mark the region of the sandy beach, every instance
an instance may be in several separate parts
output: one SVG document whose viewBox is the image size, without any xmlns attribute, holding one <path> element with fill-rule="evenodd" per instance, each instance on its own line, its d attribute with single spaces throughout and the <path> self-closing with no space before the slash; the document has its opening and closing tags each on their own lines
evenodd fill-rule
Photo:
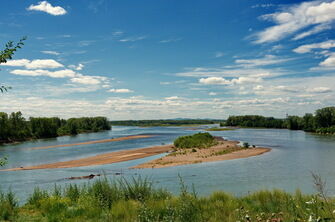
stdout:
<svg viewBox="0 0 335 222">
<path fill-rule="evenodd" d="M 20 167 L 16 168 L 6 169 L 0 170 L 1 171 L 11 171 L 28 170 L 47 169 L 64 168 L 68 168 L 99 165 L 109 164 L 126 161 L 138 159 L 159 154 L 164 153 L 169 151 L 174 147 L 171 145 L 165 145 L 163 146 L 155 146 L 153 147 L 136 149 L 120 151 L 112 152 L 98 155 L 90 157 L 73 160 L 67 161 L 44 164 L 33 166 Z"/>
<path fill-rule="evenodd" d="M 97 140 L 85 142 L 70 144 L 65 144 L 48 146 L 40 147 L 29 148 L 29 149 L 34 150 L 46 149 L 63 147 L 67 147 L 83 145 L 94 144 L 112 142 L 119 141 L 136 139 L 153 137 L 153 135 L 132 135 L 134 136 L 130 136 L 115 138 L 101 140 Z"/>
<path fill-rule="evenodd" d="M 220 140 L 218 145 L 209 148 L 199 149 L 191 149 L 175 151 L 173 145 L 154 146 L 152 147 L 127 150 L 112 152 L 89 157 L 74 160 L 51 163 L 32 166 L 18 167 L 17 168 L 5 169 L 0 170 L 1 171 L 9 171 L 32 170 L 44 169 L 67 168 L 90 166 L 109 164 L 133 160 L 165 153 L 168 155 L 160 158 L 131 168 L 158 168 L 169 167 L 188 164 L 194 164 L 198 163 L 228 160 L 243 158 L 260 155 L 269 151 L 269 148 L 243 148 L 237 145 L 238 141 L 232 141 Z M 137 136 L 130 136 L 129 139 Z M 116 139 L 122 139 L 121 137 Z"/>
</svg>

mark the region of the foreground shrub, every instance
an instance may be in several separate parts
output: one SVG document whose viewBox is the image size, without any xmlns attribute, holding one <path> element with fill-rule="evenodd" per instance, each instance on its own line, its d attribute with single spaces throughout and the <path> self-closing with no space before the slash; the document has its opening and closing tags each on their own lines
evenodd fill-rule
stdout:
<svg viewBox="0 0 335 222">
<path fill-rule="evenodd" d="M 154 188 L 149 180 L 138 177 L 130 180 L 123 179 L 116 181 L 110 181 L 105 178 L 83 185 L 68 185 L 63 188 L 57 187 L 56 192 L 47 192 L 36 188 L 24 206 L 18 206 L 14 193 L 0 194 L 0 221 L 84 221 L 141 221 L 145 222 L 156 221 L 196 222 L 201 221 L 217 222 L 221 221 L 230 222 L 244 222 L 253 221 L 257 222 L 316 221 L 335 221 L 334 213 L 335 205 L 335 199 L 324 196 L 324 185 L 319 177 L 315 177 L 317 194 L 313 195 L 305 195 L 298 191 L 292 194 L 278 190 L 270 191 L 261 191 L 241 197 L 237 197 L 221 192 L 216 192 L 207 197 L 199 197 L 194 190 L 190 192 L 181 179 L 181 187 L 179 195 L 173 195 L 165 190 Z"/>
</svg>

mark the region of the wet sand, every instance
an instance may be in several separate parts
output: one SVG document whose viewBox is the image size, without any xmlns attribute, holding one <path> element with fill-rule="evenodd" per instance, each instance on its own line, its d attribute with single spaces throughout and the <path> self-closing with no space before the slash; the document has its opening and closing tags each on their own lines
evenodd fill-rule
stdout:
<svg viewBox="0 0 335 222">
<path fill-rule="evenodd" d="M 153 147 L 136 149 L 120 151 L 112 152 L 98 155 L 90 157 L 67 161 L 31 166 L 7 169 L 0 170 L 1 171 L 10 171 L 31 170 L 44 169 L 67 168 L 80 167 L 87 166 L 91 166 L 109 164 L 126 161 L 138 159 L 151 156 L 156 155 L 170 151 L 173 147 L 173 145 L 166 145 L 162 146 L 155 146 Z"/>
<path fill-rule="evenodd" d="M 136 139 L 153 137 L 153 135 L 132 135 L 134 136 L 129 136 L 116 138 L 100 140 L 91 141 L 78 143 L 70 144 L 65 144 L 48 146 L 40 147 L 29 148 L 27 149 L 33 150 L 48 149 L 52 148 L 67 147 L 83 145 L 94 144 L 111 142 L 118 141 L 129 140 Z"/>
<path fill-rule="evenodd" d="M 227 141 L 220 138 L 217 145 L 209 148 L 197 148 L 195 152 L 190 149 L 175 151 L 173 145 L 154 146 L 152 147 L 118 151 L 98 155 L 74 160 L 30 166 L 7 169 L 2 169 L 1 171 L 9 171 L 32 170 L 45 169 L 68 168 L 90 166 L 102 165 L 139 159 L 164 153 L 168 153 L 168 155 L 158 159 L 133 167 L 131 168 L 158 168 L 169 167 L 188 164 L 194 164 L 198 163 L 228 160 L 244 158 L 260 155 L 269 151 L 272 149 L 266 148 L 243 148 L 237 145 L 240 142 L 234 141 Z"/>
</svg>

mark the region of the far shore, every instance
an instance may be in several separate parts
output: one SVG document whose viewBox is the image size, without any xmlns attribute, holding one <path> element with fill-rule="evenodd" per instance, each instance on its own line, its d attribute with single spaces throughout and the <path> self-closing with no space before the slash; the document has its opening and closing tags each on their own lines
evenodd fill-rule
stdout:
<svg viewBox="0 0 335 222">
<path fill-rule="evenodd" d="M 266 148 L 243 148 L 237 145 L 240 142 L 234 141 L 220 140 L 219 144 L 213 147 L 201 149 L 196 149 L 196 151 L 188 151 L 181 153 L 176 152 L 173 145 L 166 145 L 135 149 L 111 152 L 89 157 L 67 161 L 57 162 L 31 166 L 27 166 L 0 170 L 1 171 L 13 171 L 30 170 L 47 169 L 68 168 L 92 166 L 109 164 L 139 159 L 160 154 L 167 153 L 167 156 L 132 167 L 133 168 L 159 168 L 190 164 L 228 160 L 244 158 L 260 155 L 269 151 L 272 149 Z"/>
</svg>

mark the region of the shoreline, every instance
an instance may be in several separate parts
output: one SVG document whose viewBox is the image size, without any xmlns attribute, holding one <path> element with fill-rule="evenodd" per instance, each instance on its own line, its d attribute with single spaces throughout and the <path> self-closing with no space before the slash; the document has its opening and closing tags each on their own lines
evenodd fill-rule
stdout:
<svg viewBox="0 0 335 222">
<path fill-rule="evenodd" d="M 43 164 L 33 166 L 17 167 L 18 168 L 1 169 L 0 172 L 15 171 L 29 170 L 48 169 L 70 168 L 90 166 L 103 165 L 134 160 L 156 155 L 170 151 L 174 147 L 171 145 L 166 145 L 162 146 L 156 146 L 145 148 L 134 149 L 128 150 L 118 151 L 101 154 L 94 156 L 67 161 L 63 161 L 59 162 Z"/>
<path fill-rule="evenodd" d="M 111 142 L 129 140 L 135 139 L 148 138 L 153 137 L 153 135 L 131 135 L 133 136 L 128 136 L 115 138 L 99 140 L 90 141 L 86 142 L 75 143 L 71 144 L 65 144 L 46 146 L 42 147 L 38 147 L 28 148 L 28 150 L 37 150 L 54 148 L 65 147 L 77 146 L 81 145 L 85 145 L 94 144 Z"/>
<path fill-rule="evenodd" d="M 3 169 L 0 170 L 0 172 L 29 170 L 50 169 L 68 168 L 92 166 L 103 165 L 139 159 L 165 153 L 169 153 L 169 154 L 161 158 L 150 161 L 136 166 L 130 167 L 131 169 L 152 168 L 159 168 L 206 162 L 211 162 L 245 158 L 260 155 L 270 151 L 270 148 L 243 148 L 237 145 L 240 142 L 234 141 L 228 141 L 222 139 L 218 145 L 204 149 L 200 149 L 196 152 L 189 152 L 184 155 L 174 155 L 174 146 L 172 145 L 153 146 L 151 147 L 117 151 L 101 154 L 94 156 L 66 161 L 42 164 L 38 165 Z M 228 154 L 224 152 L 229 151 Z M 215 155 L 219 152 L 219 155 Z"/>
<path fill-rule="evenodd" d="M 170 153 L 170 154 L 161 158 L 156 159 L 130 168 L 136 169 L 153 168 L 163 168 L 184 165 L 194 164 L 208 162 L 213 162 L 245 158 L 261 155 L 272 150 L 271 149 L 262 147 L 250 148 L 246 148 L 240 147 L 238 141 L 228 141 L 223 139 L 219 139 L 219 144 L 215 146 L 207 148 L 201 149 L 190 149 L 186 151 L 184 150 L 180 150 L 174 153 Z"/>
</svg>

